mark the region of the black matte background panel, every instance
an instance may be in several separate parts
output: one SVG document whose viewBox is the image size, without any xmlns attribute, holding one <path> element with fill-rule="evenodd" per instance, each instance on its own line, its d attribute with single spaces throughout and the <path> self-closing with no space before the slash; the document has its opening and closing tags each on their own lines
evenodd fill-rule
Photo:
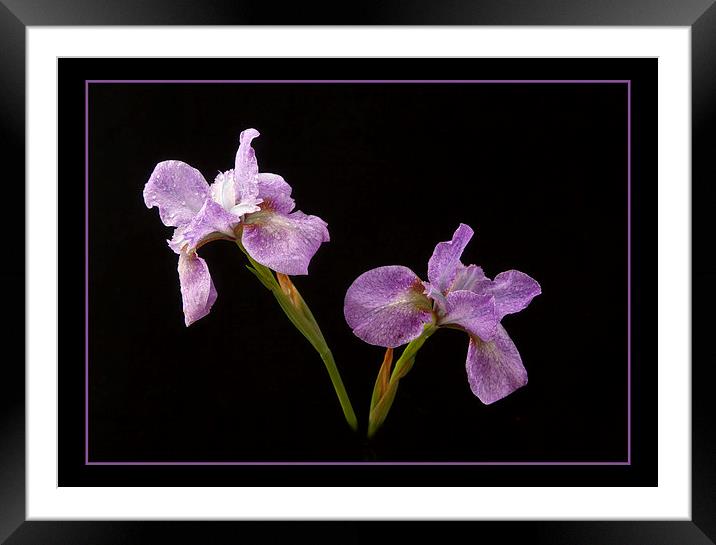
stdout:
<svg viewBox="0 0 716 545">
<path fill-rule="evenodd" d="M 627 458 L 627 85 L 623 83 L 535 84 L 170 84 L 89 83 L 90 214 L 90 461 L 431 461 L 625 462 Z M 242 255 L 228 242 L 212 243 L 199 251 L 208 261 L 220 297 L 210 315 L 188 329 L 183 325 L 174 254 L 164 244 L 170 232 L 142 202 L 141 190 L 156 161 L 182 158 L 206 174 L 231 166 L 238 132 L 253 125 L 264 133 L 255 143 L 261 169 L 280 173 L 292 184 L 299 207 L 328 221 L 332 239 L 315 256 L 309 277 L 295 279 L 325 331 L 361 421 L 383 351 L 356 340 L 341 318 L 344 289 L 363 271 L 383 264 L 404 264 L 423 276 L 435 242 L 448 239 L 461 220 L 478 231 L 464 258 L 482 264 L 490 275 L 515 267 L 539 279 L 544 291 L 525 312 L 504 319 L 530 373 L 530 384 L 498 404 L 484 406 L 469 392 L 464 367 L 467 339 L 457 331 L 440 331 L 422 350 L 414 370 L 403 382 L 385 428 L 369 443 L 348 431 L 320 361 L 285 319 L 268 294 L 243 267 Z M 645 233 L 647 203 L 656 196 L 644 181 L 655 164 L 648 127 L 653 123 L 655 60 L 611 61 L 360 60 L 92 61 L 61 60 L 61 131 L 67 131 L 62 238 L 83 237 L 82 187 L 68 181 L 84 170 L 83 120 L 85 79 L 215 78 L 217 73 L 243 73 L 245 78 L 324 79 L 632 79 L 632 199 L 633 274 L 641 274 L 653 247 Z M 373 479 L 456 479 L 463 468 L 355 468 L 222 468 L 245 479 L 284 479 L 288 475 L 343 475 L 367 485 Z M 642 342 L 633 362 L 633 465 L 600 469 L 627 483 L 647 474 L 643 446 L 653 439 L 645 389 L 656 377 L 640 364 L 647 348 Z M 61 364 L 62 456 L 84 447 L 83 416 L 83 376 L 69 358 Z M 651 280 L 641 277 L 634 295 L 634 343 L 648 326 L 641 294 Z M 168 476 L 180 468 L 91 468 L 79 474 L 124 472 L 143 480 L 145 474 Z M 83 264 L 81 245 L 62 255 L 68 283 L 82 289 L 75 267 Z M 472 467 L 466 470 L 477 483 L 503 478 L 508 468 Z M 518 468 L 509 479 L 546 478 L 563 468 Z M 190 468 L 185 476 L 218 475 L 217 468 Z M 68 293 L 63 309 L 85 312 Z M 587 475 L 596 468 L 568 468 Z M 74 350 L 84 349 L 76 336 Z"/>
<path fill-rule="evenodd" d="M 433 461 L 512 460 L 626 461 L 626 398 L 627 362 L 626 283 L 627 85 L 327 84 L 90 85 L 90 461 L 243 460 L 396 460 Z M 169 232 L 141 201 L 141 188 L 158 160 L 181 157 L 209 176 L 231 165 L 241 127 L 258 127 L 257 156 L 265 171 L 280 173 L 293 185 L 298 208 L 326 219 L 332 238 L 312 260 L 309 277 L 294 278 L 323 327 L 362 418 L 383 351 L 360 343 L 343 322 L 342 305 L 346 288 L 362 272 L 379 265 L 406 264 L 423 276 L 435 242 L 449 239 L 460 221 L 478 230 L 464 257 L 467 263 L 480 262 L 490 275 L 516 267 L 540 280 L 544 292 L 529 309 L 504 320 L 530 372 L 530 385 L 494 406 L 485 407 L 469 392 L 464 367 L 467 339 L 461 332 L 441 331 L 421 350 L 415 370 L 401 385 L 395 408 L 369 453 L 362 452 L 362 442 L 347 433 L 320 360 L 277 309 L 274 300 L 243 267 L 245 259 L 232 242 L 209 244 L 198 253 L 207 260 L 220 296 L 211 314 L 187 329 L 180 314 L 175 255 L 164 244 Z"/>
</svg>

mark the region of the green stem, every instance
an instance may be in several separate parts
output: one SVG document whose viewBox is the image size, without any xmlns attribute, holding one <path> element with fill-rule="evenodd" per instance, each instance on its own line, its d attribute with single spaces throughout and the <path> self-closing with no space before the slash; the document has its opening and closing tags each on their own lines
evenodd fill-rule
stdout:
<svg viewBox="0 0 716 545">
<path fill-rule="evenodd" d="M 352 407 L 351 403 L 331 351 L 324 343 L 324 350 L 318 350 L 320 356 L 330 377 L 332 384 L 337 395 L 346 420 L 352 430 L 357 431 L 358 425 L 357 418 Z"/>
<path fill-rule="evenodd" d="M 282 309 L 294 326 L 310 343 L 320 356 L 328 373 L 344 414 L 346 420 L 352 430 L 357 431 L 358 424 L 356 416 L 332 354 L 318 325 L 311 311 L 298 291 L 293 287 L 298 298 L 297 306 L 282 289 L 272 271 L 254 260 L 237 239 L 237 245 L 247 257 L 251 265 L 247 267 L 274 296 Z"/>
<path fill-rule="evenodd" d="M 427 339 L 438 329 L 436 325 L 431 323 L 425 326 L 421 335 L 416 338 L 407 345 L 396 363 L 392 372 L 388 386 L 382 396 L 376 396 L 376 391 L 379 387 L 378 383 L 380 376 L 377 379 L 369 417 L 368 431 L 367 435 L 369 439 L 378 431 L 387 417 L 396 395 L 399 381 L 411 370 L 414 364 L 416 355 Z"/>
<path fill-rule="evenodd" d="M 416 355 L 427 339 L 438 329 L 436 325 L 432 323 L 425 326 L 421 335 L 410 342 L 403 351 L 399 359 L 395 365 L 395 367 L 391 376 L 391 382 L 396 381 L 405 376 L 412 367 Z"/>
</svg>

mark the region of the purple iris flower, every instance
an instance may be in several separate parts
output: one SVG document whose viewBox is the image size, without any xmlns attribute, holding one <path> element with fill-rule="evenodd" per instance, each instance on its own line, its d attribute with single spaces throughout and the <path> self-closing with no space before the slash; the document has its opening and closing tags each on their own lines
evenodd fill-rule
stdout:
<svg viewBox="0 0 716 545">
<path fill-rule="evenodd" d="M 144 188 L 143 196 L 147 208 L 158 207 L 161 220 L 166 226 L 176 227 L 169 245 L 179 256 L 178 269 L 186 326 L 208 314 L 217 296 L 206 262 L 195 253 L 203 244 L 215 240 L 234 240 L 241 243 L 246 252 L 257 262 L 277 272 L 287 275 L 307 275 L 309 262 L 322 243 L 329 241 L 327 225 L 321 218 L 293 210 L 295 206 L 290 185 L 279 174 L 259 173 L 257 161 L 251 141 L 260 134 L 256 129 L 247 129 L 240 134 L 240 142 L 233 169 L 220 173 L 210 186 L 200 172 L 184 162 L 173 160 L 164 161 L 157 164 Z"/>
<path fill-rule="evenodd" d="M 470 336 L 466 363 L 468 380 L 472 391 L 483 403 L 490 404 L 506 396 L 527 383 L 527 374 L 517 349 L 500 322 L 505 315 L 518 312 L 526 308 L 532 299 L 541 293 L 540 285 L 526 274 L 513 270 L 498 274 L 493 280 L 486 277 L 480 266 L 464 264 L 459 260 L 474 232 L 468 225 L 460 224 L 451 241 L 437 243 L 428 264 L 428 282 L 424 282 L 409 268 L 401 266 L 385 266 L 370 270 L 357 278 L 346 292 L 344 314 L 347 322 L 357 336 L 367 343 L 389 348 L 397 347 L 419 337 L 427 325 L 463 330 Z"/>
</svg>

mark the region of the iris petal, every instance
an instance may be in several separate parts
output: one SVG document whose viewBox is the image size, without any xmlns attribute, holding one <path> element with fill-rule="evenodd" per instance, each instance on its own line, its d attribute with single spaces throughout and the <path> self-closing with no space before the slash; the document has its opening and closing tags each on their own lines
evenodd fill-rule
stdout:
<svg viewBox="0 0 716 545">
<path fill-rule="evenodd" d="M 236 202 L 234 182 L 234 171 L 232 169 L 227 171 L 219 173 L 210 187 L 213 200 L 220 204 L 224 209 L 229 210 L 234 206 Z"/>
<path fill-rule="evenodd" d="M 483 403 L 490 404 L 503 398 L 528 383 L 527 373 L 524 367 L 518 350 L 503 327 L 498 325 L 493 339 L 488 342 L 484 342 L 474 337 L 470 338 L 466 364 L 467 377 L 472 391 Z"/>
<path fill-rule="evenodd" d="M 432 320 L 430 301 L 423 293 L 424 287 L 417 275 L 407 267 L 399 266 L 384 266 L 365 272 L 356 279 L 347 291 L 344 303 L 344 317 L 356 336 L 369 344 L 394 348 L 406 343 L 420 335 L 424 325 Z"/>
<path fill-rule="evenodd" d="M 273 210 L 285 214 L 291 213 L 295 206 L 295 202 L 291 197 L 292 189 L 290 185 L 279 175 L 268 173 L 258 173 L 258 197 Z"/>
<path fill-rule="evenodd" d="M 448 290 L 456 275 L 459 267 L 461 266 L 460 258 L 464 250 L 474 233 L 470 227 L 464 224 L 460 224 L 453 236 L 451 241 L 441 242 L 437 244 L 429 260 L 428 267 L 428 279 L 431 284 L 444 293 Z"/>
<path fill-rule="evenodd" d="M 498 323 L 495 310 L 495 298 L 491 295 L 478 294 L 465 290 L 449 292 L 446 298 L 446 314 L 439 320 L 438 325 L 455 325 L 461 327 L 470 335 L 479 337 L 482 341 L 489 341 L 494 335 Z"/>
<path fill-rule="evenodd" d="M 188 253 L 182 252 L 179 256 L 178 269 L 186 327 L 190 325 L 201 318 L 207 315 L 218 297 L 205 260 L 197 256 L 194 252 Z"/>
<path fill-rule="evenodd" d="M 446 296 L 438 289 L 434 286 L 428 282 L 422 282 L 423 286 L 425 287 L 424 294 L 434 302 L 434 308 L 438 314 L 438 315 L 443 316 L 447 311 L 447 303 Z"/>
<path fill-rule="evenodd" d="M 330 240 L 327 225 L 321 218 L 298 211 L 286 215 L 269 209 L 265 209 L 247 216 L 242 235 L 242 244 L 253 259 L 275 271 L 289 275 L 308 275 L 308 265 L 322 243 Z"/>
<path fill-rule="evenodd" d="M 211 198 L 207 198 L 201 209 L 189 223 L 176 229 L 173 238 L 169 243 L 170 247 L 177 253 L 193 250 L 204 240 L 208 238 L 216 238 L 215 235 L 233 237 L 233 229 L 240 221 L 240 217 L 229 212 Z"/>
<path fill-rule="evenodd" d="M 209 193 L 209 186 L 200 172 L 189 165 L 180 161 L 170 160 L 158 163 L 145 186 L 143 192 L 144 200 L 147 208 L 158 207 L 161 220 L 165 225 L 177 227 L 186 224 L 191 221 L 201 208 Z"/>
<path fill-rule="evenodd" d="M 255 198 L 258 194 L 258 165 L 254 149 L 251 145 L 252 140 L 261 134 L 255 129 L 248 129 L 241 132 L 239 137 L 240 143 L 235 159 L 234 177 L 235 183 L 235 202 L 248 202 Z"/>
<path fill-rule="evenodd" d="M 490 285 L 488 292 L 494 295 L 497 312 L 498 320 L 501 320 L 505 315 L 518 312 L 527 307 L 533 298 L 541 293 L 541 288 L 538 282 L 529 276 L 519 271 L 514 270 L 510 270 L 497 275 Z"/>
<path fill-rule="evenodd" d="M 481 293 L 481 286 L 486 286 L 491 282 L 485 275 L 481 267 L 474 265 L 465 266 L 461 262 L 457 268 L 455 276 L 450 287 L 450 291 L 466 290 Z"/>
</svg>

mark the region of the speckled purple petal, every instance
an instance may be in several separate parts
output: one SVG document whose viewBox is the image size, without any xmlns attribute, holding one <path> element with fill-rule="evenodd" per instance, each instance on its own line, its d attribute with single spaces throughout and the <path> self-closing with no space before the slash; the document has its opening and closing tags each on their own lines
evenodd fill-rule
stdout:
<svg viewBox="0 0 716 545">
<path fill-rule="evenodd" d="M 239 137 L 240 143 L 235 159 L 234 177 L 235 181 L 235 194 L 236 202 L 245 202 L 251 200 L 257 196 L 258 192 L 258 166 L 255 152 L 251 145 L 252 140 L 261 134 L 255 129 L 248 129 L 241 132 Z"/>
<path fill-rule="evenodd" d="M 205 260 L 199 257 L 193 252 L 188 254 L 183 252 L 179 256 L 178 269 L 186 327 L 208 314 L 217 297 L 217 293 L 214 286 Z"/>
<path fill-rule="evenodd" d="M 522 272 L 514 270 L 511 270 L 498 274 L 492 282 L 489 292 L 494 295 L 497 312 L 498 320 L 501 320 L 505 315 L 518 312 L 527 307 L 533 298 L 541 293 L 541 288 L 537 281 Z"/>
<path fill-rule="evenodd" d="M 143 192 L 144 200 L 147 208 L 158 207 L 161 220 L 167 226 L 178 226 L 186 224 L 191 221 L 201 208 L 209 193 L 209 187 L 206 181 L 199 171 L 181 161 L 170 160 L 158 163 L 145 186 Z"/>
<path fill-rule="evenodd" d="M 430 283 L 435 287 L 444 293 L 448 290 L 456 275 L 460 262 L 460 257 L 469 241 L 473 235 L 473 230 L 468 226 L 461 223 L 455 232 L 451 241 L 441 242 L 437 244 L 431 257 L 428 264 L 428 278 Z"/>
<path fill-rule="evenodd" d="M 268 173 L 258 173 L 258 197 L 261 198 L 264 204 L 275 211 L 285 214 L 291 213 L 295 206 L 295 202 L 291 197 L 292 189 L 290 185 L 279 175 Z"/>
<path fill-rule="evenodd" d="M 169 244 L 175 252 L 190 251 L 196 248 L 204 239 L 215 238 L 214 235 L 220 235 L 234 237 L 234 227 L 241 221 L 239 217 L 227 211 L 218 203 L 211 198 L 207 198 L 204 204 L 195 217 L 186 225 L 176 229 L 173 237 Z"/>
<path fill-rule="evenodd" d="M 481 267 L 474 265 L 466 266 L 459 262 L 455 276 L 449 289 L 451 291 L 467 290 L 478 293 L 482 293 L 486 287 L 490 285 L 491 281 L 486 277 Z"/>
<path fill-rule="evenodd" d="M 527 373 L 524 367 L 518 350 L 503 327 L 498 325 L 493 339 L 487 343 L 473 337 L 470 338 L 466 364 L 467 376 L 472 391 L 484 404 L 490 404 L 503 398 L 527 383 Z"/>
<path fill-rule="evenodd" d="M 308 275 L 308 265 L 321 244 L 330 240 L 326 222 L 316 216 L 308 215 L 298 211 L 287 215 L 266 209 L 246 216 L 242 237 L 243 246 L 253 259 L 275 271 L 289 275 Z"/>
<path fill-rule="evenodd" d="M 495 301 L 493 295 L 483 295 L 464 290 L 449 292 L 446 298 L 446 312 L 437 323 L 442 326 L 453 325 L 461 327 L 470 335 L 479 337 L 482 341 L 488 341 L 493 338 L 498 323 L 495 310 Z"/>
<path fill-rule="evenodd" d="M 394 348 L 406 343 L 420 335 L 424 325 L 432 320 L 430 300 L 423 294 L 424 287 L 419 278 L 412 270 L 402 266 L 384 266 L 366 272 L 359 276 L 348 289 L 344 303 L 344 314 L 346 321 L 356 336 L 368 344 Z"/>
</svg>

